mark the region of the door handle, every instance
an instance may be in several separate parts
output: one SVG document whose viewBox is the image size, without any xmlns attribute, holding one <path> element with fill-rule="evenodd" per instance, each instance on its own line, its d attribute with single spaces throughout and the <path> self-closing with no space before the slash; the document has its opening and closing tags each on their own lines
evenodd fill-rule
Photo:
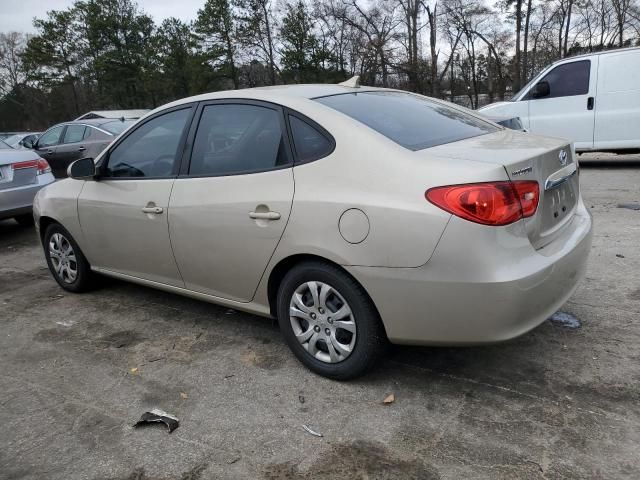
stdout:
<svg viewBox="0 0 640 480">
<path fill-rule="evenodd" d="M 589 110 L 593 110 L 594 106 L 594 97 L 588 97 L 587 104 L 587 109 Z"/>
<path fill-rule="evenodd" d="M 86 150 L 86 147 L 82 146 L 77 149 L 79 150 L 77 151 L 82 152 Z"/>
<path fill-rule="evenodd" d="M 48 149 L 46 152 L 46 154 L 50 155 L 53 154 L 53 150 L 52 149 Z"/>
<path fill-rule="evenodd" d="M 155 206 L 151 207 L 152 206 L 142 207 L 142 212 L 148 214 L 159 214 L 163 213 L 163 209 L 164 208 Z"/>
<path fill-rule="evenodd" d="M 275 220 L 277 220 L 281 218 L 281 217 L 280 213 L 271 211 L 267 211 L 269 212 L 251 212 L 249 213 L 249 217 L 253 219 Z"/>
</svg>

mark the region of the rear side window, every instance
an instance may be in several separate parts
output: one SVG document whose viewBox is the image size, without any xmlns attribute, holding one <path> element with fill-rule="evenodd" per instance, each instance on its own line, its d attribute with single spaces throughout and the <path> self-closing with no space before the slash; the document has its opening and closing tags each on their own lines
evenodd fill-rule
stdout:
<svg viewBox="0 0 640 480">
<path fill-rule="evenodd" d="M 217 176 L 257 172 L 277 168 L 288 164 L 289 160 L 286 152 L 279 112 L 270 108 L 255 105 L 235 104 L 217 104 L 204 106 L 195 138 L 192 152 L 189 175 L 196 176 Z"/>
<path fill-rule="evenodd" d="M 333 150 L 333 142 L 327 138 L 324 134 L 308 123 L 295 116 L 290 115 L 289 120 L 298 162 L 306 162 L 315 160 L 327 155 Z"/>
<path fill-rule="evenodd" d="M 344 94 L 317 98 L 315 100 L 345 114 L 366 125 L 404 147 L 414 151 L 498 131 L 497 127 L 460 110 L 419 96 L 401 92 L 364 92 Z"/>
<path fill-rule="evenodd" d="M 66 144 L 70 143 L 74 143 L 82 141 L 85 135 L 85 131 L 87 128 L 83 125 L 68 125 L 64 136 L 63 143 Z"/>
<path fill-rule="evenodd" d="M 535 100 L 580 95 L 585 95 L 589 92 L 590 69 L 591 61 L 585 60 L 560 65 L 556 67 L 543 77 L 540 81 L 545 81 L 549 83 L 549 95 L 541 98 L 536 98 L 530 97 L 531 100 Z"/>
<path fill-rule="evenodd" d="M 142 124 L 133 131 L 109 153 L 106 175 L 110 177 L 166 177 L 172 175 L 175 161 L 182 134 L 192 109 L 186 108 L 161 115 Z"/>
</svg>

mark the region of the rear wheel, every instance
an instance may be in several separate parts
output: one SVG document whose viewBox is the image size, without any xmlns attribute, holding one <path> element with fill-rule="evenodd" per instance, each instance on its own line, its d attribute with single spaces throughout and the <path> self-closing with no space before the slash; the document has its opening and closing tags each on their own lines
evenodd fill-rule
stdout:
<svg viewBox="0 0 640 480">
<path fill-rule="evenodd" d="M 25 214 L 14 217 L 14 218 L 19 225 L 24 226 L 30 226 L 34 225 L 34 219 L 32 214 Z"/>
<path fill-rule="evenodd" d="M 384 350 L 386 339 L 377 311 L 365 291 L 355 280 L 333 265 L 317 262 L 298 264 L 285 276 L 279 288 L 277 306 L 279 325 L 287 343 L 293 352 L 302 363 L 314 372 L 333 379 L 344 380 L 359 376 L 371 368 Z"/>
<path fill-rule="evenodd" d="M 95 275 L 91 270 L 88 262 L 70 233 L 59 224 L 52 224 L 46 229 L 43 241 L 45 255 L 48 266 L 54 278 L 63 289 L 73 292 L 82 292 L 91 289 L 95 283 Z"/>
</svg>

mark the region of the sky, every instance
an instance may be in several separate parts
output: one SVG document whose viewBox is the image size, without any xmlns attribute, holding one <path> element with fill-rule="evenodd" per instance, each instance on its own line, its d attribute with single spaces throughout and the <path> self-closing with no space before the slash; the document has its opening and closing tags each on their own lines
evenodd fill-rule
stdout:
<svg viewBox="0 0 640 480">
<path fill-rule="evenodd" d="M 33 17 L 45 18 L 47 11 L 65 9 L 73 4 L 73 0 L 0 0 L 0 32 L 18 31 L 28 33 L 35 33 L 32 24 Z M 198 10 L 204 5 L 204 0 L 138 0 L 137 2 L 141 9 L 154 18 L 156 23 L 160 23 L 164 18 L 175 17 L 187 21 L 195 19 Z"/>
</svg>

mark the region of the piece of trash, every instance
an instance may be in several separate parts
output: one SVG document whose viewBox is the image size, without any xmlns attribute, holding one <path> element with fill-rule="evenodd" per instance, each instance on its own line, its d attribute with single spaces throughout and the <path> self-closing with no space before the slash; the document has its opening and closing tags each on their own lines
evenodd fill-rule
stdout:
<svg viewBox="0 0 640 480">
<path fill-rule="evenodd" d="M 626 257 L 622 254 L 616 254 L 616 257 L 620 258 L 624 258 Z"/>
<path fill-rule="evenodd" d="M 303 404 L 305 403 L 305 397 L 303 395 L 299 395 L 299 397 L 298 398 L 300 403 Z"/>
<path fill-rule="evenodd" d="M 570 329 L 576 329 L 581 327 L 581 321 L 574 316 L 570 314 L 562 312 L 555 312 L 549 319 L 554 325 Z"/>
<path fill-rule="evenodd" d="M 188 395 L 186 393 L 182 392 L 180 392 L 180 395 L 182 399 L 188 399 Z"/>
<path fill-rule="evenodd" d="M 231 378 L 235 376 L 235 374 L 227 374 L 229 375 L 225 375 L 224 378 L 226 379 Z"/>
<path fill-rule="evenodd" d="M 131 368 L 130 371 L 132 374 L 136 374 L 138 371 L 138 367 L 133 367 L 135 368 Z"/>
<path fill-rule="evenodd" d="M 168 433 L 172 433 L 179 425 L 179 419 L 161 410 L 157 409 L 154 409 L 150 411 L 143 413 L 139 421 L 134 424 L 133 427 L 138 427 L 146 424 L 153 423 L 164 423 L 168 429 Z"/>
<path fill-rule="evenodd" d="M 310 434 L 317 437 L 323 437 L 323 435 L 311 429 L 306 425 L 303 424 L 302 426 L 304 430 L 308 432 Z"/>
<path fill-rule="evenodd" d="M 66 327 L 70 327 L 74 325 L 74 322 L 70 321 L 59 321 L 55 323 L 58 325 L 60 325 Z"/>
<path fill-rule="evenodd" d="M 628 209 L 638 211 L 640 211 L 640 203 L 626 203 L 622 204 L 618 204 L 617 207 L 620 208 Z"/>
<path fill-rule="evenodd" d="M 236 457 L 231 457 L 228 461 L 227 459 L 227 464 L 231 465 L 239 461 L 242 458 L 239 456 L 234 456 Z"/>
<path fill-rule="evenodd" d="M 227 309 L 226 308 L 225 315 L 233 315 L 237 312 L 233 309 L 229 309 L 231 308 Z"/>
<path fill-rule="evenodd" d="M 383 400 L 383 404 L 389 405 L 390 404 L 394 403 L 395 399 L 395 398 L 394 394 L 390 394 Z"/>
</svg>

